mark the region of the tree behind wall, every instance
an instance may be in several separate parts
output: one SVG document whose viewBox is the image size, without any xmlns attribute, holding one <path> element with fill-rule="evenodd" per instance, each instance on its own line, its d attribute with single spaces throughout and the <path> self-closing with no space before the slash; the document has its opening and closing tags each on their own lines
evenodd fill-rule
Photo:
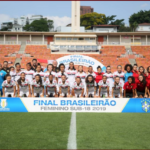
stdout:
<svg viewBox="0 0 150 150">
<path fill-rule="evenodd" d="M 96 25 L 105 24 L 105 20 L 106 18 L 105 14 L 101 14 L 94 12 L 92 13 L 85 14 L 80 16 L 80 24 L 81 26 L 85 26 L 85 29 L 91 29 L 92 25 Z"/>
<path fill-rule="evenodd" d="M 41 18 L 43 19 L 33 21 L 31 24 L 26 24 L 23 29 L 27 31 L 36 31 L 43 32 L 41 31 L 47 32 L 51 30 L 51 28 L 52 30 L 54 26 L 53 25 L 53 20 L 48 20 L 45 18 Z"/>
<path fill-rule="evenodd" d="M 129 22 L 131 27 L 134 32 L 135 30 L 138 25 L 138 24 L 143 23 L 150 23 L 150 10 L 146 11 L 147 10 L 144 11 L 142 10 L 138 12 L 131 15 L 129 19 Z"/>
</svg>

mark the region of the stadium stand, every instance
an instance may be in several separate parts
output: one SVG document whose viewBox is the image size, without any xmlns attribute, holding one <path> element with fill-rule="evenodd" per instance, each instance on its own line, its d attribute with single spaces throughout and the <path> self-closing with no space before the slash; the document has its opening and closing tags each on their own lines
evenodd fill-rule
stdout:
<svg viewBox="0 0 150 150">
<path fill-rule="evenodd" d="M 140 56 L 135 58 L 138 65 L 139 66 L 144 66 L 142 67 L 147 68 L 148 65 L 149 67 L 148 63 L 150 60 L 150 46 L 131 46 L 131 48 L 134 54 L 138 54 Z"/>
<path fill-rule="evenodd" d="M 0 63 L 4 63 L 2 62 L 5 61 L 11 62 L 10 64 L 9 62 L 9 66 L 13 66 L 15 62 L 16 58 L 16 55 L 20 49 L 20 45 L 0 45 L 0 57 L 1 55 Z"/>
</svg>

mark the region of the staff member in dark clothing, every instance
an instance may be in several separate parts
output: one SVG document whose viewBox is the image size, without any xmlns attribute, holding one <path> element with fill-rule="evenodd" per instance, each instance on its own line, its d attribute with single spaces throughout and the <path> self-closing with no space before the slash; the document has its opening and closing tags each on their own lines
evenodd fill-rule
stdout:
<svg viewBox="0 0 150 150">
<path fill-rule="evenodd" d="M 8 66 L 8 61 L 4 61 L 3 63 L 3 67 L 2 70 L 6 72 L 8 75 L 10 71 L 10 68 Z"/>
<path fill-rule="evenodd" d="M 32 62 L 32 66 L 31 70 L 35 71 L 36 73 L 37 64 L 38 66 L 37 59 L 33 59 Z"/>
<path fill-rule="evenodd" d="M 97 72 L 93 72 L 96 74 L 95 82 L 96 80 L 96 86 L 97 84 L 96 89 L 96 94 L 98 94 L 99 84 L 98 86 L 99 81 L 101 81 L 103 77 L 104 72 L 103 74 L 102 69 L 99 65 L 97 68 Z"/>
</svg>

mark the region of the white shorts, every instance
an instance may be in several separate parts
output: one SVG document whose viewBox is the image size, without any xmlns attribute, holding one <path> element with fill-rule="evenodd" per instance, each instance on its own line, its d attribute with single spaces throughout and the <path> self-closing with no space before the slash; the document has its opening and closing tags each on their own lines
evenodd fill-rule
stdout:
<svg viewBox="0 0 150 150">
<path fill-rule="evenodd" d="M 120 97 L 120 93 L 113 93 L 113 96 L 114 98 L 117 97 L 119 98 Z"/>
<path fill-rule="evenodd" d="M 5 97 L 8 97 L 9 94 L 12 98 L 14 95 L 14 93 L 10 92 L 5 92 Z"/>
<path fill-rule="evenodd" d="M 41 97 L 43 93 L 42 92 L 38 93 L 36 93 L 34 91 L 34 96 L 38 96 L 36 95 L 39 94 L 40 98 Z"/>
<path fill-rule="evenodd" d="M 64 97 L 66 95 L 67 97 L 68 93 L 62 93 L 59 95 Z"/>
<path fill-rule="evenodd" d="M 104 96 L 102 97 L 107 97 L 108 96 L 107 92 L 101 92 L 100 95 L 100 97 Z"/>
<path fill-rule="evenodd" d="M 29 94 L 29 91 L 20 91 L 20 95 L 22 98 L 25 93 L 28 98 Z"/>
<path fill-rule="evenodd" d="M 51 95 L 55 96 L 55 92 L 48 92 L 48 95 L 53 94 Z"/>
<path fill-rule="evenodd" d="M 88 97 L 90 95 L 94 96 L 94 92 L 88 92 Z"/>
</svg>

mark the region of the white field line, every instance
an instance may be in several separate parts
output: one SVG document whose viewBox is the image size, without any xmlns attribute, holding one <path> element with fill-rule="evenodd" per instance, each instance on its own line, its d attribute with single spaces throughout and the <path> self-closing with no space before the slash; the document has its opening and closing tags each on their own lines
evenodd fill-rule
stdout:
<svg viewBox="0 0 150 150">
<path fill-rule="evenodd" d="M 70 130 L 68 140 L 67 149 L 77 149 L 76 136 L 76 112 L 72 112 L 71 120 L 70 125 Z"/>
</svg>

